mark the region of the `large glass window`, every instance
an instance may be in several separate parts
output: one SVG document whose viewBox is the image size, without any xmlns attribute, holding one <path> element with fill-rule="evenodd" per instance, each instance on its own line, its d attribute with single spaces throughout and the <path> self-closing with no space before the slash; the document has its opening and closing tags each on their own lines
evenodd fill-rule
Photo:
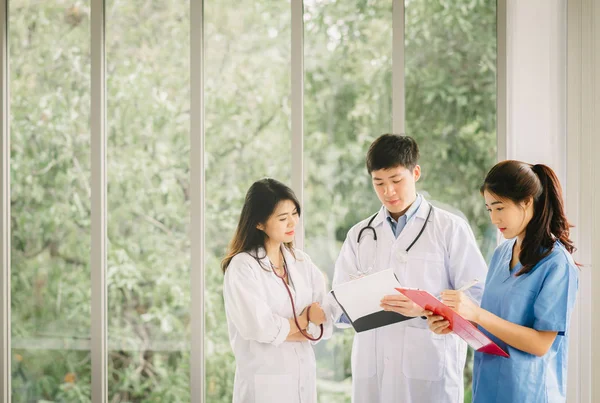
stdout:
<svg viewBox="0 0 600 403">
<path fill-rule="evenodd" d="M 222 293 L 223 276 L 220 264 L 238 221 L 246 191 L 253 182 L 265 176 L 272 177 L 290 185 L 291 177 L 290 78 L 291 11 L 289 1 L 256 0 L 222 1 L 204 1 L 205 13 L 205 49 L 206 155 L 206 260 L 206 287 L 205 291 L 206 331 L 204 340 L 206 355 L 206 399 L 210 402 L 231 402 L 233 391 L 234 360 L 229 343 Z"/>
<path fill-rule="evenodd" d="M 371 183 L 365 168 L 365 154 L 369 144 L 376 135 L 392 131 L 392 0 L 371 2 L 357 1 L 304 1 L 305 75 L 305 197 L 306 251 L 325 274 L 331 284 L 335 260 L 350 227 L 379 209 L 378 201 L 371 189 Z M 349 401 L 351 390 L 350 352 L 354 330 L 335 331 L 332 339 L 317 345 L 319 401 L 324 402 Z"/>
<path fill-rule="evenodd" d="M 68 4 L 61 1 L 34 2 L 15 0 L 9 3 L 11 136 L 11 274 L 12 344 L 12 402 L 65 401 L 89 401 L 91 385 L 90 340 L 90 123 L 90 36 L 89 1 Z"/>
<path fill-rule="evenodd" d="M 380 208 L 364 164 L 367 147 L 378 135 L 392 131 L 392 71 L 405 74 L 406 133 L 416 138 L 421 148 L 423 176 L 418 189 L 436 204 L 464 217 L 470 223 L 484 255 L 489 258 L 496 241 L 477 188 L 496 157 L 496 3 L 487 1 L 405 0 L 405 66 L 392 66 L 392 3 L 396 0 L 304 0 L 304 199 L 305 249 L 331 283 L 335 259 L 350 227 Z M 190 401 L 190 318 L 201 310 L 190 306 L 190 188 L 190 164 L 190 1 L 106 0 L 108 368 L 109 402 Z M 12 401 L 91 401 L 90 320 L 90 211 L 90 33 L 90 0 L 76 2 L 11 0 L 10 5 L 11 231 Z M 204 0 L 204 6 L 205 194 L 205 338 L 191 342 L 205 344 L 206 379 L 191 382 L 204 382 L 207 402 L 231 402 L 235 361 L 229 344 L 223 300 L 221 262 L 236 225 L 249 184 L 268 175 L 290 185 L 292 149 L 290 116 L 291 76 L 291 0 Z M 351 394 L 350 354 L 353 330 L 335 331 L 332 339 L 316 345 L 319 398 L 321 402 L 348 402 Z M 465 385 L 471 387 L 471 360 L 465 373 Z"/>
<path fill-rule="evenodd" d="M 419 142 L 421 155 L 422 178 L 419 182 L 419 189 L 436 205 L 464 217 L 469 223 L 474 232 L 484 257 L 489 258 L 496 245 L 496 231 L 490 222 L 478 189 L 487 171 L 496 160 L 496 2 L 458 0 L 451 2 L 442 2 L 435 0 L 406 0 L 405 24 L 406 131 Z M 465 401 L 470 401 L 472 362 L 470 358 L 465 373 Z"/>
<path fill-rule="evenodd" d="M 190 401 L 189 369 L 190 365 L 190 315 L 189 168 L 190 155 L 189 138 L 190 78 L 189 1 L 108 0 L 106 5 L 107 148 L 108 324 L 109 402 L 159 401 L 163 402 Z"/>
</svg>

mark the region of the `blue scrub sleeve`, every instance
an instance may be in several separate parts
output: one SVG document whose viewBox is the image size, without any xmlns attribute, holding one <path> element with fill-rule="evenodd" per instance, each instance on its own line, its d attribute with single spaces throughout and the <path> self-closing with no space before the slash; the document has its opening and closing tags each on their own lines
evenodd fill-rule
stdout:
<svg viewBox="0 0 600 403">
<path fill-rule="evenodd" d="M 578 285 L 578 275 L 576 266 L 564 256 L 559 255 L 555 258 L 556 262 L 548 262 L 551 266 L 548 271 L 541 289 L 534 303 L 534 316 L 535 318 L 533 328 L 542 331 L 557 331 L 559 335 L 563 335 L 567 332 L 571 314 L 574 306 Z"/>
</svg>

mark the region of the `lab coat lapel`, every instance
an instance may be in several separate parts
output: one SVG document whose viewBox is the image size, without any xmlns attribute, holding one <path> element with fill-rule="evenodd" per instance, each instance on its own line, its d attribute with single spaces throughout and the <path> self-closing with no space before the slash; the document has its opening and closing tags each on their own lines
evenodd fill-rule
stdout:
<svg viewBox="0 0 600 403">
<path fill-rule="evenodd" d="M 375 271 L 379 271 L 387 269 L 389 267 L 390 259 L 390 251 L 395 239 L 394 235 L 389 224 L 386 220 L 385 215 L 385 206 L 382 206 L 372 225 L 375 229 L 378 237 L 376 245 L 376 254 Z"/>
<path fill-rule="evenodd" d="M 266 252 L 264 248 L 260 248 L 258 251 L 258 256 L 264 256 L 260 261 L 263 267 L 268 268 L 269 272 L 265 273 L 272 279 L 271 284 L 275 283 L 274 285 L 276 288 L 278 296 L 279 295 L 286 300 L 289 299 L 288 293 L 284 284 L 283 280 L 278 277 L 271 269 L 271 263 L 269 259 L 266 255 Z M 283 253 L 285 259 L 288 266 L 288 271 L 292 271 L 292 266 L 294 263 L 293 257 L 289 253 L 286 255 L 285 247 Z M 295 298 L 295 288 L 293 285 L 293 280 L 290 280 L 290 284 L 289 287 L 293 297 Z M 293 277 L 293 274 L 289 274 L 290 278 Z"/>
<path fill-rule="evenodd" d="M 406 225 L 398 237 L 395 241 L 397 248 L 405 251 L 419 234 L 424 224 L 430 209 L 430 205 L 423 196 L 421 203 L 415 214 Z M 427 234 L 422 234 L 421 238 L 425 239 Z M 432 224 L 429 222 L 428 226 Z M 432 220 L 431 216 L 429 219 Z"/>
</svg>

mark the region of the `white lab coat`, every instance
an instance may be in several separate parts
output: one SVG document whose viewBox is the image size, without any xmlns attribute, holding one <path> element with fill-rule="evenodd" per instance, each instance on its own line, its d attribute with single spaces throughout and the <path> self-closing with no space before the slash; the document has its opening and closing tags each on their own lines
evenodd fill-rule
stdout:
<svg viewBox="0 0 600 403">
<path fill-rule="evenodd" d="M 462 403 L 464 398 L 463 376 L 467 347 L 466 343 L 455 335 L 436 335 L 428 329 L 427 321 L 418 317 L 413 319 L 355 335 L 352 349 L 353 403 L 389 403 L 393 402 L 412 403 Z M 403 260 L 399 252 L 406 250 L 420 231 L 428 214 L 430 205 L 424 198 L 417 211 L 396 240 L 389 224 L 385 219 L 385 207 L 382 207 L 372 224 L 378 235 L 376 247 L 373 242 L 364 242 L 362 248 L 372 247 L 370 251 L 361 249 L 360 257 L 365 271 L 364 256 L 373 256 L 373 269 L 370 273 L 392 268 L 403 286 L 424 289 L 437 296 L 443 289 L 456 289 L 476 278 L 483 282 L 468 290 L 467 294 L 478 303 L 481 299 L 487 267 L 475 241 L 473 233 L 464 219 L 435 207 L 426 229 Z M 367 225 L 368 218 L 351 228 L 336 262 L 333 284 L 337 285 L 348 281 L 357 273 L 357 239 L 359 231 Z"/>
<path fill-rule="evenodd" d="M 316 403 L 316 362 L 311 342 L 286 342 L 290 327 L 288 319 L 293 318 L 290 298 L 282 281 L 271 271 L 265 271 L 249 253 L 240 253 L 232 259 L 224 277 L 224 297 L 230 342 L 236 359 L 236 370 L 234 384 L 233 403 Z M 323 304 L 325 295 L 325 278 L 306 254 L 296 248 L 294 251 L 296 258 L 284 247 L 284 256 L 287 262 L 291 289 L 298 316 L 304 308 L 314 302 Z M 328 317 L 323 338 L 331 337 L 333 320 L 331 306 L 325 306 Z M 320 329 L 311 323 L 308 330 L 315 338 L 319 335 Z M 262 261 L 265 268 L 270 266 L 266 256 Z M 265 256 L 265 250 L 259 250 L 258 257 Z"/>
</svg>

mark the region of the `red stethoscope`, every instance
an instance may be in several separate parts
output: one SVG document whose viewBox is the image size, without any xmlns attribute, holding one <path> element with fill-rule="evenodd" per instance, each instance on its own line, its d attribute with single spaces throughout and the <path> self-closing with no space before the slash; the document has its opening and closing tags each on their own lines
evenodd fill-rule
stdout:
<svg viewBox="0 0 600 403">
<path fill-rule="evenodd" d="M 279 276 L 276 271 L 274 265 L 270 262 L 273 273 L 279 278 L 281 279 L 288 293 L 290 300 L 294 317 L 294 321 L 300 332 L 303 336 L 309 340 L 313 341 L 317 341 L 321 339 L 323 335 L 324 331 L 323 324 L 319 325 L 320 327 L 320 335 L 316 338 L 314 338 L 309 334 L 303 330 L 299 324 L 298 319 L 296 315 L 296 311 L 294 302 L 292 294 L 290 289 L 285 279 L 287 275 L 289 279 L 289 274 L 287 268 L 287 264 L 282 254 L 283 262 L 283 275 Z M 310 304 L 307 308 L 307 321 L 310 322 L 310 318 L 309 314 L 310 308 Z"/>
</svg>

